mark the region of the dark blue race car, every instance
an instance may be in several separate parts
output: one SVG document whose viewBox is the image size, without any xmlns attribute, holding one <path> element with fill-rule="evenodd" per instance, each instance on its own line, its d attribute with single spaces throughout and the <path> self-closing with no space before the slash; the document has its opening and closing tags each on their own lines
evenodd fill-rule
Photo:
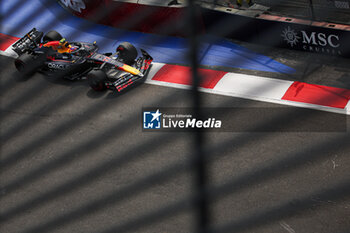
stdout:
<svg viewBox="0 0 350 233">
<path fill-rule="evenodd" d="M 26 75 L 31 75 L 37 71 L 42 72 L 48 75 L 54 75 L 72 80 L 83 79 L 87 78 L 90 86 L 97 91 L 108 89 L 120 92 L 127 87 L 142 79 L 150 69 L 153 58 L 145 51 L 140 49 L 142 56 L 138 57 L 137 49 L 131 44 L 127 42 L 121 43 L 117 48 L 115 53 L 101 54 L 97 52 L 98 48 L 97 43 L 73 42 L 67 42 L 57 31 L 50 31 L 45 35 L 34 28 L 14 44 L 13 43 L 12 48 L 19 56 L 15 61 L 15 65 L 18 71 Z"/>
</svg>

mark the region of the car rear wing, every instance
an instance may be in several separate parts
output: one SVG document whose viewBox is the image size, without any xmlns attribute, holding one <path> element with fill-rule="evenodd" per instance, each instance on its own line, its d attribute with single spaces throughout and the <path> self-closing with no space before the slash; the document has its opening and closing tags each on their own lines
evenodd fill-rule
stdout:
<svg viewBox="0 0 350 233">
<path fill-rule="evenodd" d="M 30 31 L 24 36 L 12 45 L 12 49 L 19 55 L 20 55 L 37 47 L 40 43 L 41 39 L 44 33 L 36 30 L 38 29 L 34 28 Z"/>
</svg>

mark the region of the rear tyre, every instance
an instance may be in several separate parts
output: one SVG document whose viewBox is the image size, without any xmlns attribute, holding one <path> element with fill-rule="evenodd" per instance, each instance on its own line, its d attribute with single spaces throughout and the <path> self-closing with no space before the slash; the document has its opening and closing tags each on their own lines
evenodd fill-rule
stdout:
<svg viewBox="0 0 350 233">
<path fill-rule="evenodd" d="M 46 42 L 55 41 L 59 41 L 63 38 L 60 33 L 57 33 L 59 32 L 52 30 L 54 31 L 49 31 L 48 34 L 47 32 L 43 38 L 43 42 L 45 43 Z"/>
<path fill-rule="evenodd" d="M 131 65 L 135 62 L 135 58 L 136 60 L 138 54 L 137 50 L 131 43 L 127 42 L 123 42 L 117 47 L 116 51 L 119 52 L 119 57 L 123 63 L 124 62 L 126 64 Z"/>
<path fill-rule="evenodd" d="M 88 81 L 91 88 L 96 91 L 102 91 L 106 89 L 105 80 L 106 82 L 107 78 L 106 73 L 101 70 L 93 70 L 89 72 L 87 76 Z"/>
<path fill-rule="evenodd" d="M 17 70 L 21 73 L 29 76 L 35 73 L 40 66 L 39 62 L 37 61 L 33 55 L 26 53 L 24 53 L 17 58 L 14 63 Z"/>
<path fill-rule="evenodd" d="M 41 40 L 43 36 L 43 32 L 40 32 L 38 36 L 36 37 L 35 42 L 39 44 L 41 43 Z"/>
</svg>

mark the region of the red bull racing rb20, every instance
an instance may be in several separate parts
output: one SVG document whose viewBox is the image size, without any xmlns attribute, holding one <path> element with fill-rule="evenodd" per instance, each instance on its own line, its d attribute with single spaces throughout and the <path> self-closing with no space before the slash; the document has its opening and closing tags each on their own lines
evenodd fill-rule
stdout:
<svg viewBox="0 0 350 233">
<path fill-rule="evenodd" d="M 115 53 L 109 53 L 101 54 L 97 52 L 98 48 L 96 42 L 92 43 L 80 42 L 69 42 L 56 31 L 51 31 L 44 35 L 43 33 L 34 28 L 12 46 L 12 49 L 19 55 L 15 61 L 15 65 L 18 71 L 26 75 L 31 75 L 36 72 L 42 72 L 50 76 L 54 75 L 60 77 L 73 80 L 87 79 L 91 88 L 97 91 L 101 91 L 107 89 L 119 92 L 143 79 L 150 69 L 153 58 L 145 51 L 140 49 L 142 55 L 138 57 L 138 51 L 133 45 L 127 42 L 121 43 L 117 48 Z"/>
</svg>

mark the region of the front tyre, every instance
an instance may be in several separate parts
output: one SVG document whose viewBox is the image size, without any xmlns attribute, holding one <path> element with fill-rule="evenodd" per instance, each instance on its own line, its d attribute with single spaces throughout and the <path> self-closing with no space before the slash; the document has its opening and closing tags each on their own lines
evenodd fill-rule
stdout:
<svg viewBox="0 0 350 233">
<path fill-rule="evenodd" d="M 127 42 L 123 42 L 118 46 L 116 51 L 119 53 L 119 58 L 126 64 L 131 65 L 135 62 L 135 58 L 136 60 L 138 54 L 137 50 L 131 43 Z"/>
<path fill-rule="evenodd" d="M 87 78 L 89 84 L 92 89 L 96 91 L 102 91 L 106 89 L 105 80 L 106 82 L 107 78 L 106 73 L 101 70 L 93 70 L 88 73 Z"/>
</svg>

